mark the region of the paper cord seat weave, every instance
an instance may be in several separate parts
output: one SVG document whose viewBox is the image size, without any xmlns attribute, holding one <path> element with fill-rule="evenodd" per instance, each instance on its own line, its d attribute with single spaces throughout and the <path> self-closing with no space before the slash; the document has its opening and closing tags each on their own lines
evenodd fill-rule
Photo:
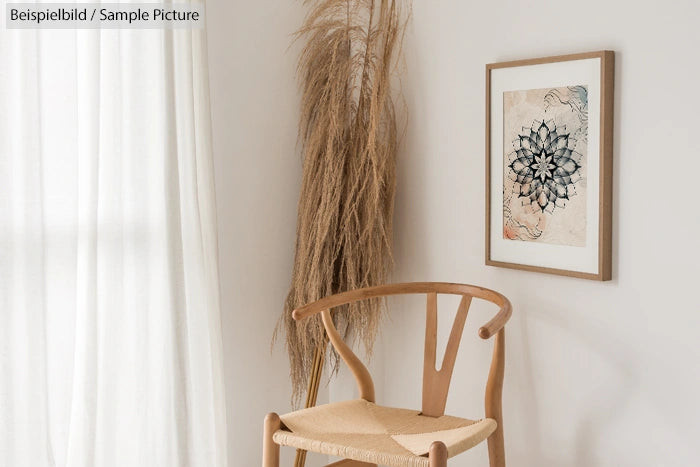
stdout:
<svg viewBox="0 0 700 467">
<path fill-rule="evenodd" d="M 348 459 L 388 466 L 428 467 L 429 461 L 427 455 L 432 441 L 442 441 L 447 447 L 449 458 L 473 447 L 487 438 L 497 427 L 496 421 L 488 418 L 477 421 L 444 415 L 439 417 L 421 416 L 420 411 L 385 407 L 361 399 L 334 403 L 297 411 L 281 416 L 282 428 L 274 433 L 273 440 L 277 444 Z"/>
</svg>

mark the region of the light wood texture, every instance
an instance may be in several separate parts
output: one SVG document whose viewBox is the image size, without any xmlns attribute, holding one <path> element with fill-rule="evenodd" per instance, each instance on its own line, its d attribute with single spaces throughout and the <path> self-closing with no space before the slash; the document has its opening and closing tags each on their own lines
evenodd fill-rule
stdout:
<svg viewBox="0 0 700 467">
<path fill-rule="evenodd" d="M 273 441 L 273 434 L 280 429 L 281 425 L 280 417 L 275 413 L 270 413 L 265 417 L 264 424 L 263 451 L 262 462 L 262 467 L 279 467 L 280 455 L 280 446 Z"/>
<path fill-rule="evenodd" d="M 444 412 L 452 374 L 469 307 L 471 300 L 471 296 L 463 296 L 458 309 L 444 354 L 442 366 L 438 371 L 436 367 L 437 325 L 437 293 L 429 293 L 427 297 L 426 330 L 425 337 L 422 407 L 422 414 L 434 417 L 443 416 Z"/>
<path fill-rule="evenodd" d="M 587 279 L 605 281 L 612 279 L 612 175 L 614 79 L 614 51 L 598 51 L 585 53 L 494 63 L 486 65 L 486 110 L 485 117 L 486 149 L 485 202 L 486 206 L 485 219 L 486 234 L 485 245 L 485 265 Z M 598 198 L 599 210 L 599 230 L 598 269 L 596 273 L 591 273 L 491 260 L 491 126 L 491 71 L 495 69 L 553 63 L 565 61 L 590 59 L 599 58 L 601 65 L 600 134 L 600 167 L 599 171 L 600 187 Z"/>
<path fill-rule="evenodd" d="M 505 365 L 505 330 L 501 329 L 496 335 L 494 342 L 494 346 L 491 365 L 487 382 L 485 397 L 485 411 L 486 417 L 496 420 L 497 424 L 497 429 L 488 437 L 488 447 L 490 467 L 505 467 L 505 457 L 504 434 L 502 407 L 502 393 Z"/>
<path fill-rule="evenodd" d="M 488 437 L 490 467 L 505 467 L 502 406 L 501 401 L 505 362 L 505 338 L 504 327 L 512 313 L 512 306 L 505 296 L 492 290 L 472 285 L 440 282 L 418 282 L 383 285 L 346 292 L 327 297 L 294 310 L 293 317 L 298 320 L 320 313 L 329 340 L 355 377 L 361 398 L 372 403 L 375 399 L 374 384 L 366 367 L 343 340 L 333 324 L 331 312 L 334 307 L 365 299 L 403 294 L 426 294 L 426 332 L 425 337 L 422 414 L 431 417 L 441 417 L 444 413 L 451 378 L 469 309 L 474 297 L 496 304 L 500 308 L 494 317 L 479 329 L 479 336 L 485 340 L 495 335 L 491 366 L 486 387 L 485 400 L 486 417 L 496 421 L 497 429 Z M 451 330 L 440 370 L 436 369 L 437 350 L 437 298 L 439 294 L 452 294 L 462 296 Z M 266 419 L 263 467 L 276 467 L 279 460 L 279 445 L 276 451 L 270 445 L 274 431 L 271 427 L 280 427 L 279 417 L 271 413 Z M 446 467 L 448 455 L 444 442 L 433 442 L 428 455 L 430 467 Z M 354 461 L 341 461 L 330 465 L 339 467 L 364 466 L 372 465 Z M 316 357 L 323 358 L 325 351 Z M 311 384 L 310 390 L 317 389 Z"/>
<path fill-rule="evenodd" d="M 358 387 L 360 398 L 370 402 L 375 402 L 374 385 L 370 373 L 361 361 L 345 343 L 333 324 L 330 312 L 328 309 L 322 311 L 322 320 L 327 334 L 330 341 L 343 361 L 348 365 L 356 380 Z"/>
<path fill-rule="evenodd" d="M 448 453 L 446 445 L 443 442 L 438 441 L 431 443 L 429 454 L 429 467 L 447 467 Z"/>
<path fill-rule="evenodd" d="M 363 299 L 404 294 L 425 294 L 432 293 L 462 295 L 468 295 L 492 302 L 501 308 L 493 319 L 480 328 L 479 334 L 482 338 L 487 339 L 501 329 L 510 317 L 513 310 L 508 299 L 501 294 L 492 290 L 472 285 L 454 283 L 434 282 L 412 282 L 377 286 L 336 294 L 319 300 L 301 307 L 293 311 L 293 318 L 299 320 L 328 309 Z"/>
<path fill-rule="evenodd" d="M 326 467 L 377 467 L 377 465 L 349 459 L 346 459 L 326 465 Z"/>
<path fill-rule="evenodd" d="M 324 364 L 327 340 L 324 340 L 322 345 L 320 345 L 315 349 L 312 371 L 309 381 L 309 385 L 307 391 L 307 396 L 305 404 L 305 408 L 314 407 L 316 404 L 321 376 Z M 304 467 L 307 453 L 305 450 L 297 449 L 294 462 L 294 467 Z"/>
<path fill-rule="evenodd" d="M 600 152 L 601 156 L 600 177 L 600 207 L 599 220 L 601 228 L 599 230 L 599 247 L 600 281 L 612 280 L 612 231 L 613 227 L 612 210 L 613 168 L 613 144 L 614 122 L 614 75 L 615 63 L 613 51 L 604 51 L 601 60 L 601 115 Z"/>
</svg>

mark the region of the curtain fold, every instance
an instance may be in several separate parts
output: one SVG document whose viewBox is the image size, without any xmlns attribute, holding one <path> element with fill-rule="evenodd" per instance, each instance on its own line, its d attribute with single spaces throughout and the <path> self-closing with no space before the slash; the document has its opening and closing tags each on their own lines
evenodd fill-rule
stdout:
<svg viewBox="0 0 700 467">
<path fill-rule="evenodd" d="M 0 34 L 0 467 L 226 466 L 226 440 L 214 189 L 205 33 L 201 30 L 3 30 Z"/>
</svg>

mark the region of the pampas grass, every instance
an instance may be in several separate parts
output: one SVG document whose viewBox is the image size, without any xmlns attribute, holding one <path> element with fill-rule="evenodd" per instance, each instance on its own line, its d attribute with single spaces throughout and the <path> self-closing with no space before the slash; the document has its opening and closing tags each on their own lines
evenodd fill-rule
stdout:
<svg viewBox="0 0 700 467">
<path fill-rule="evenodd" d="M 310 11 L 296 38 L 306 41 L 297 64 L 302 93 L 299 135 L 303 156 L 303 177 L 298 209 L 296 252 L 291 284 L 280 325 L 286 333 L 286 344 L 290 360 L 294 403 L 298 404 L 313 370 L 315 349 L 325 341 L 324 331 L 319 315 L 296 323 L 290 314 L 294 308 L 338 292 L 386 283 L 392 262 L 392 218 L 395 188 L 395 168 L 398 134 L 391 84 L 399 53 L 403 27 L 396 0 L 305 0 Z M 380 321 L 383 307 L 382 300 L 369 300 L 338 308 L 333 312 L 334 320 L 341 334 L 357 336 L 370 354 Z M 336 357 L 332 367 L 338 368 Z"/>
</svg>

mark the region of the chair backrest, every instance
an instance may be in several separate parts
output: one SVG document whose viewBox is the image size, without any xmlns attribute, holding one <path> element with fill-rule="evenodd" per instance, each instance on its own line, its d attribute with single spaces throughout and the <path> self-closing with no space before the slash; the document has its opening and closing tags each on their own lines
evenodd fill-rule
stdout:
<svg viewBox="0 0 700 467">
<path fill-rule="evenodd" d="M 422 405 L 422 414 L 435 417 L 443 416 L 451 378 L 465 322 L 472 298 L 478 298 L 494 303 L 500 307 L 498 313 L 487 323 L 479 329 L 479 336 L 485 340 L 496 335 L 490 370 L 486 388 L 486 416 L 501 421 L 501 397 L 504 369 L 505 345 L 504 326 L 513 310 L 508 299 L 495 291 L 472 285 L 436 282 L 416 282 L 410 283 L 392 284 L 365 288 L 332 295 L 294 310 L 293 317 L 298 320 L 322 312 L 322 319 L 330 341 L 340 356 L 350 368 L 357 382 L 361 398 L 374 403 L 374 386 L 367 368 L 344 342 L 333 324 L 330 311 L 335 307 L 361 300 L 394 295 L 411 294 L 426 294 L 427 298 Z M 462 296 L 447 344 L 441 368 L 436 370 L 437 324 L 437 294 L 450 294 Z"/>
</svg>

